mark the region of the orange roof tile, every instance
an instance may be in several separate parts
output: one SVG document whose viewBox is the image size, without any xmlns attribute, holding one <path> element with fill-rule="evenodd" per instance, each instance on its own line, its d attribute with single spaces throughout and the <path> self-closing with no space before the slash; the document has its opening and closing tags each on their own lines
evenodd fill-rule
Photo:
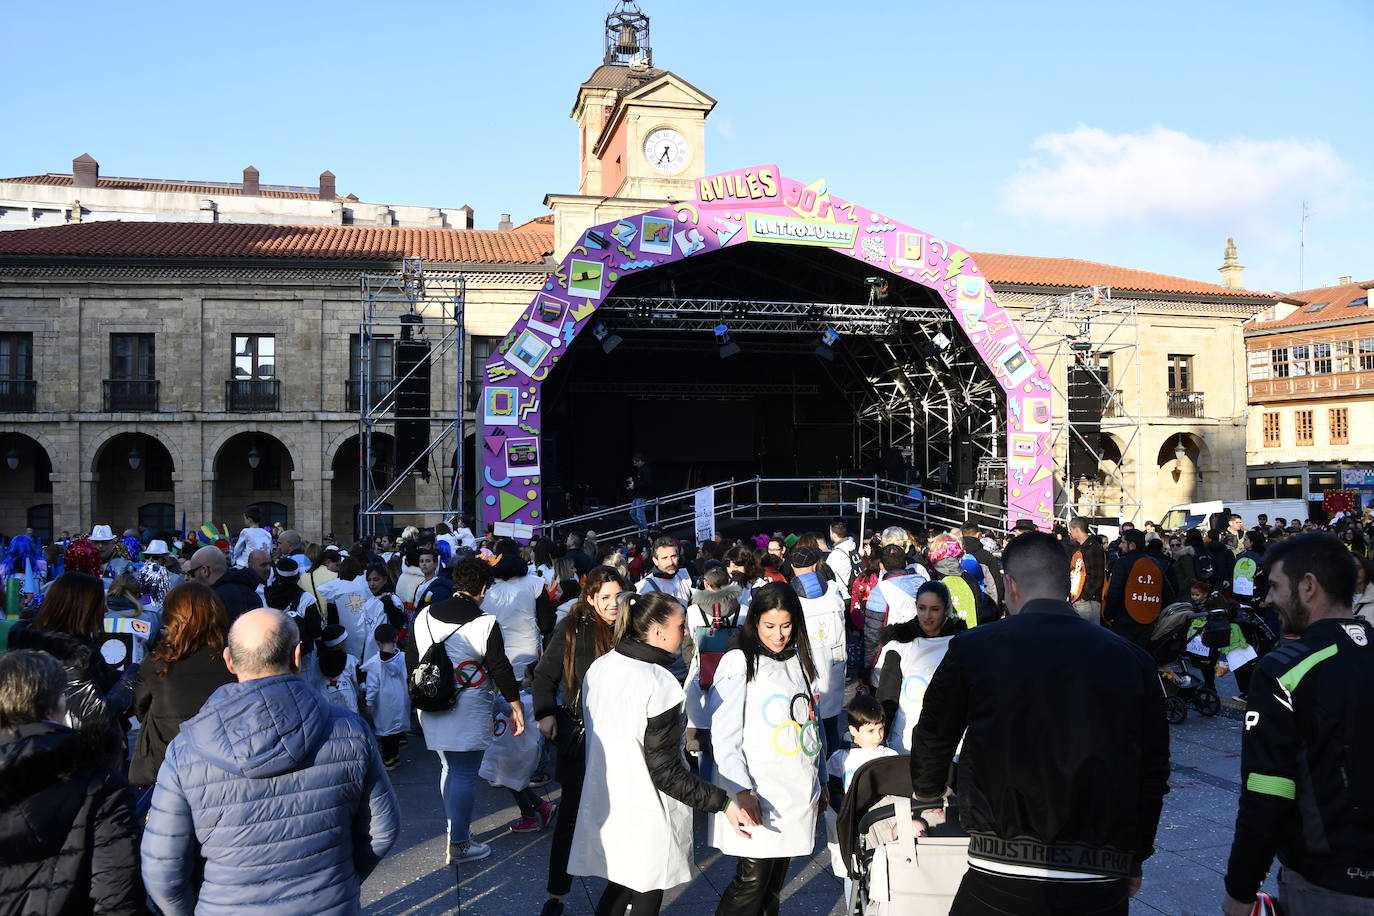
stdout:
<svg viewBox="0 0 1374 916">
<path fill-rule="evenodd" d="M 539 265 L 552 250 L 552 232 L 337 226 L 283 226 L 270 224 L 102 221 L 66 226 L 0 231 L 0 256 L 38 256 L 390 260 L 413 256 L 436 262 Z"/>
<path fill-rule="evenodd" d="M 200 184 L 188 181 L 162 181 L 149 179 L 109 177 L 97 179 L 97 188 L 102 189 L 176 193 L 189 193 L 224 196 L 243 196 L 242 183 L 212 183 Z M 19 176 L 0 178 L 0 182 L 68 187 L 73 185 L 73 176 L 69 174 L 51 173 L 43 175 Z M 317 189 L 286 190 L 264 186 L 258 195 L 265 198 L 315 200 L 320 200 Z M 348 199 L 336 195 L 335 200 Z"/>
<path fill-rule="evenodd" d="M 972 256 L 988 281 L 995 287 L 999 284 L 1056 287 L 1079 289 L 1105 284 L 1113 289 L 1177 294 L 1258 298 L 1273 298 L 1273 294 L 1246 290 L 1229 289 L 1220 285 L 1167 275 L 1084 260 L 972 252 Z"/>
<path fill-rule="evenodd" d="M 515 227 L 512 231 L 520 232 L 535 231 L 545 232 L 550 231 L 554 223 L 554 215 L 550 213 L 533 218 Z"/>
<path fill-rule="evenodd" d="M 1371 280 L 1361 283 L 1353 283 L 1296 292 L 1286 294 L 1285 298 L 1304 303 L 1282 319 L 1264 320 L 1260 315 L 1250 324 L 1250 328 L 1257 330 L 1268 330 L 1279 326 L 1314 325 L 1326 324 L 1357 318 L 1368 318 L 1372 315 L 1367 305 L 1372 290 L 1366 285 L 1374 285 Z M 1355 303 L 1363 298 L 1365 302 Z"/>
</svg>

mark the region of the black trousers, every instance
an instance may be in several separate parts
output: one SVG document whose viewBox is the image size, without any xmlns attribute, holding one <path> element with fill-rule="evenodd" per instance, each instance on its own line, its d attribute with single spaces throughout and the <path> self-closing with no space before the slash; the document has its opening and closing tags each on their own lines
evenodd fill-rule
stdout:
<svg viewBox="0 0 1374 916">
<path fill-rule="evenodd" d="M 585 774 L 582 760 L 572 761 L 560 757 L 558 775 L 562 791 L 558 813 L 552 837 L 548 868 L 547 893 L 552 896 L 563 897 L 571 891 L 573 880 L 567 871 Z"/>
<path fill-rule="evenodd" d="M 594 916 L 625 916 L 626 907 L 632 907 L 632 916 L 656 916 L 660 911 L 664 890 L 655 890 L 641 893 L 614 883 L 609 883 L 598 903 Z"/>
<path fill-rule="evenodd" d="M 1128 916 L 1129 894 L 1125 879 L 1106 881 L 1056 881 L 1009 877 L 970 868 L 965 874 L 950 912 L 950 916 Z"/>
<path fill-rule="evenodd" d="M 790 858 L 757 859 L 740 857 L 737 862 L 736 874 L 725 890 L 716 911 L 716 916 L 778 916 L 780 903 L 780 895 L 785 883 Z"/>
<path fill-rule="evenodd" d="M 402 733 L 390 735 L 384 735 L 377 738 L 380 753 L 384 761 L 391 760 L 399 755 Z"/>
</svg>

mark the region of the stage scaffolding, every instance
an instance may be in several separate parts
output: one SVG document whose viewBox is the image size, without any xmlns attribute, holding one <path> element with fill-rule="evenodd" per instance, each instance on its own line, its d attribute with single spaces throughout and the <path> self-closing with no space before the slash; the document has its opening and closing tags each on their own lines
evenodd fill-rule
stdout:
<svg viewBox="0 0 1374 916">
<path fill-rule="evenodd" d="M 1054 455 L 1059 466 L 1062 497 L 1056 499 L 1065 520 L 1077 515 L 1092 517 L 1113 514 L 1129 521 L 1137 516 L 1141 503 L 1127 483 L 1121 467 L 1134 459 L 1138 479 L 1144 468 L 1140 421 L 1128 412 L 1120 383 L 1127 381 L 1137 392 L 1141 391 L 1138 311 L 1135 301 L 1114 299 L 1109 286 L 1095 286 L 1048 299 L 1016 315 L 1022 333 L 1047 370 L 1060 404 L 1056 407 L 1054 425 Z M 1103 435 L 1095 441 L 1088 433 L 1092 425 L 1075 421 L 1069 409 L 1068 367 L 1079 366 L 1092 381 L 1092 393 L 1101 409 L 1100 429 Z M 1071 467 L 1072 444 L 1076 442 L 1088 453 L 1093 467 Z M 1103 443 L 1110 432 L 1120 443 L 1120 453 L 1111 460 Z"/>
<path fill-rule="evenodd" d="M 426 276 L 419 257 L 406 257 L 397 274 L 360 276 L 361 314 L 358 351 L 359 505 L 358 530 L 364 538 L 377 533 L 378 520 L 412 515 L 450 517 L 463 514 L 464 452 L 463 448 L 465 279 L 462 275 Z M 443 494 L 446 469 L 442 460 L 445 443 L 451 443 L 453 465 L 447 500 L 437 505 L 419 495 L 425 488 L 416 480 L 414 505 L 399 506 L 394 502 L 407 478 L 438 476 L 438 494 Z M 397 420 L 421 424 L 427 433 L 413 460 L 398 468 Z M 429 379 L 428 404 L 422 411 L 410 410 L 398 417 L 398 398 L 423 379 L 427 366 Z M 422 341 L 428 344 L 427 356 L 402 373 L 385 367 L 397 365 L 397 343 Z M 447 393 L 442 374 L 446 359 L 451 359 L 453 390 Z M 390 435 L 392 448 L 387 449 L 380 435 Z"/>
<path fill-rule="evenodd" d="M 1005 471 L 1003 394 L 946 307 L 902 303 L 875 279 L 869 281 L 868 302 L 856 303 L 710 298 L 644 297 L 609 297 L 597 314 L 611 332 L 711 332 L 717 324 L 726 324 L 732 334 L 769 334 L 748 340 L 748 351 L 810 355 L 828 328 L 841 334 L 831 359 L 814 360 L 844 394 L 856 418 L 852 450 L 858 466 L 886 467 L 887 477 L 898 477 L 891 458 L 897 454 L 914 473 L 903 483 L 972 496 L 975 489 L 1003 482 L 995 477 L 999 467 Z M 738 386 L 721 386 L 721 394 L 739 394 Z M 654 347 L 672 346 L 670 338 L 654 342 Z"/>
</svg>

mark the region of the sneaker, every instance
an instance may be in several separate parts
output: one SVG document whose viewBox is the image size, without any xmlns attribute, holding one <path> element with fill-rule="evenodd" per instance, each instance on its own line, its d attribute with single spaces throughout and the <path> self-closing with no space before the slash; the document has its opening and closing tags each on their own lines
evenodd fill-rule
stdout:
<svg viewBox="0 0 1374 916">
<path fill-rule="evenodd" d="M 559 805 L 551 801 L 545 801 L 538 807 L 538 816 L 542 824 L 542 828 L 547 828 L 553 821 L 557 813 Z"/>
<path fill-rule="evenodd" d="M 548 784 L 551 780 L 549 776 L 544 774 L 537 774 L 531 778 L 528 784 L 529 788 L 538 788 Z"/>
<path fill-rule="evenodd" d="M 564 904 L 561 900 L 553 898 L 548 898 L 541 909 L 540 916 L 564 916 L 565 910 Z"/>
<path fill-rule="evenodd" d="M 1242 694 L 1238 694 L 1231 697 L 1232 701 L 1244 704 L 1248 702 L 1246 695 Z"/>
<path fill-rule="evenodd" d="M 491 855 L 491 846 L 472 840 L 460 843 L 450 843 L 446 864 L 459 864 L 484 859 Z"/>
<path fill-rule="evenodd" d="M 513 833 L 530 833 L 537 832 L 543 829 L 543 824 L 538 813 L 527 817 L 522 817 L 511 824 L 509 829 Z"/>
<path fill-rule="evenodd" d="M 399 756 L 387 758 L 382 761 L 386 770 L 391 771 L 395 769 L 399 764 Z"/>
</svg>

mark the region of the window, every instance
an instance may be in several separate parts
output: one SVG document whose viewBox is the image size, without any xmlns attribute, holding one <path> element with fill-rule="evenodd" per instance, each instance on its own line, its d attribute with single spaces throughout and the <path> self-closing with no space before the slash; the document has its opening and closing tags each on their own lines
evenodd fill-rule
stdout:
<svg viewBox="0 0 1374 916">
<path fill-rule="evenodd" d="M 1294 415 L 1295 420 L 1296 446 L 1313 446 L 1313 410 L 1297 410 Z"/>
<path fill-rule="evenodd" d="M 1310 347 L 1306 345 L 1294 345 L 1290 351 L 1290 372 L 1292 377 L 1303 377 L 1311 374 L 1310 359 Z"/>
<path fill-rule="evenodd" d="M 233 360 L 232 377 L 237 380 L 268 379 L 275 377 L 275 340 L 273 335 L 254 334 L 240 335 L 235 334 L 233 338 Z"/>
<path fill-rule="evenodd" d="M 1313 345 L 1313 374 L 1332 374 L 1332 347 L 1330 343 L 1321 343 Z"/>
<path fill-rule="evenodd" d="M 1254 500 L 1269 500 L 1274 498 L 1275 486 L 1275 479 L 1270 477 L 1249 478 L 1247 490 L 1247 499 Z"/>
<path fill-rule="evenodd" d="M 1330 441 L 1332 445 L 1344 445 L 1349 443 L 1348 408 L 1333 408 L 1328 410 L 1328 416 L 1330 432 Z"/>
<path fill-rule="evenodd" d="M 1322 311 L 1330 303 L 1326 302 L 1321 302 L 1319 303 L 1315 303 L 1309 306 L 1305 310 L 1306 313 L 1316 313 Z"/>
<path fill-rule="evenodd" d="M 1364 338 L 1359 341 L 1359 367 L 1361 371 L 1374 371 L 1374 338 Z"/>
<path fill-rule="evenodd" d="M 1248 372 L 1247 377 L 1249 381 L 1262 381 L 1270 378 L 1270 366 L 1271 352 L 1267 350 L 1250 350 L 1247 355 L 1248 363 Z"/>
<path fill-rule="evenodd" d="M 156 378 L 155 369 L 155 334 L 111 334 L 111 378 L 118 380 L 148 380 Z"/>
<path fill-rule="evenodd" d="M 1168 358 L 1168 390 L 1172 392 L 1192 392 L 1191 355 L 1184 355 L 1170 354 Z"/>
<path fill-rule="evenodd" d="M 1276 447 L 1281 444 L 1280 415 L 1276 412 L 1265 412 L 1263 416 L 1263 438 L 1265 447 Z"/>
<path fill-rule="evenodd" d="M 262 525 L 270 528 L 274 523 L 280 523 L 284 528 L 288 526 L 287 507 L 283 504 L 275 502 L 259 502 L 255 504 L 260 509 Z"/>
<path fill-rule="evenodd" d="M 1337 341 L 1333 345 L 1335 357 L 1334 372 L 1339 373 L 1352 372 L 1356 370 L 1357 364 L 1355 357 L 1355 341 Z"/>
<path fill-rule="evenodd" d="M 1278 479 L 1275 486 L 1275 499 L 1303 499 L 1302 477 L 1284 477 Z"/>
<path fill-rule="evenodd" d="M 33 411 L 35 407 L 34 399 L 35 385 L 33 378 L 32 349 L 32 333 L 6 333 L 0 335 L 0 411 Z"/>
<path fill-rule="evenodd" d="M 138 511 L 138 521 L 140 528 L 147 528 L 155 533 L 164 532 L 171 532 L 177 530 L 174 506 L 170 503 L 149 503 L 140 507 Z"/>
<path fill-rule="evenodd" d="M 467 398 L 467 409 L 475 410 L 480 402 L 482 388 L 486 381 L 485 372 L 485 365 L 501 341 L 501 337 L 480 336 L 474 335 L 469 338 L 470 346 L 469 372 Z"/>
<path fill-rule="evenodd" d="M 1353 299 L 1351 302 L 1347 303 L 1347 308 L 1362 307 L 1368 305 L 1368 296 L 1364 296 Z"/>
<path fill-rule="evenodd" d="M 1289 348 L 1275 348 L 1270 350 L 1271 374 L 1273 378 L 1285 378 L 1289 377 Z"/>
<path fill-rule="evenodd" d="M 371 343 L 371 359 L 370 370 L 372 394 L 369 400 L 374 407 L 380 405 L 394 384 L 395 358 L 395 340 L 388 336 L 373 335 Z M 353 333 L 350 337 L 350 365 L 346 391 L 349 410 L 359 410 L 361 387 L 360 381 L 362 352 L 360 335 Z"/>
</svg>

